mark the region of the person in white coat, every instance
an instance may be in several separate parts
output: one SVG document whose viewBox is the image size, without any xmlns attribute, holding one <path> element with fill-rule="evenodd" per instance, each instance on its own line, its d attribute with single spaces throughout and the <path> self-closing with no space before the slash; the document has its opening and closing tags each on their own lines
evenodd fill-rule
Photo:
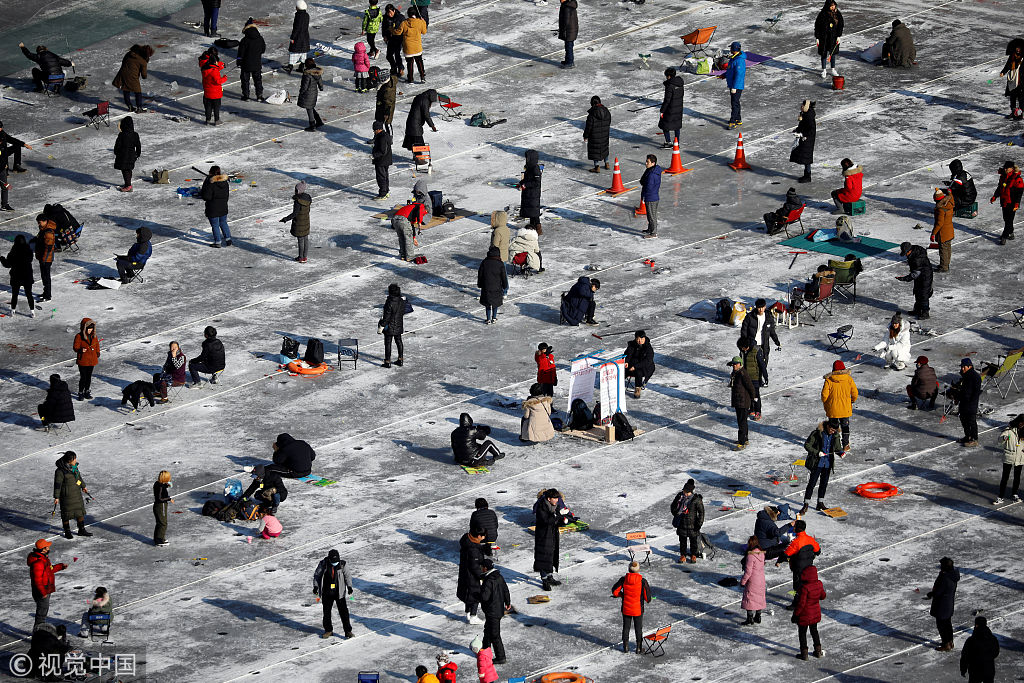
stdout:
<svg viewBox="0 0 1024 683">
<path fill-rule="evenodd" d="M 876 345 L 874 349 L 885 362 L 887 368 L 898 370 L 904 370 L 911 361 L 911 351 L 910 330 L 909 325 L 903 322 L 901 313 L 897 312 L 892 318 L 887 328 L 885 340 Z"/>
<path fill-rule="evenodd" d="M 527 225 L 519 230 L 509 246 L 510 259 L 523 252 L 527 253 L 527 268 L 538 273 L 544 271 L 539 244 L 539 235 L 542 234 L 540 225 L 534 226 Z"/>
</svg>

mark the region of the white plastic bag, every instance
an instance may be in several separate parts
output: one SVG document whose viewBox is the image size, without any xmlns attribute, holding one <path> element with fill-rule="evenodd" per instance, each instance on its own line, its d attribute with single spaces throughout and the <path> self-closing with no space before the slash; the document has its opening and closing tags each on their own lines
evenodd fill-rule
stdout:
<svg viewBox="0 0 1024 683">
<path fill-rule="evenodd" d="M 878 41 L 872 46 L 860 53 L 860 58 L 869 63 L 875 63 L 880 61 L 882 56 L 884 41 Z"/>
</svg>

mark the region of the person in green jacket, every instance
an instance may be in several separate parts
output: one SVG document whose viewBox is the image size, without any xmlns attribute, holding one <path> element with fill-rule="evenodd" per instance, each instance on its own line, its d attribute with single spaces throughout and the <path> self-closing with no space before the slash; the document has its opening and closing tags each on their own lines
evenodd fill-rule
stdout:
<svg viewBox="0 0 1024 683">
<path fill-rule="evenodd" d="M 295 191 L 293 197 L 293 210 L 289 215 L 281 219 L 280 222 L 292 221 L 290 234 L 298 239 L 298 255 L 295 260 L 300 263 L 307 263 L 308 236 L 310 231 L 310 217 L 311 197 L 306 191 L 306 183 L 301 181 L 295 185 Z"/>
<path fill-rule="evenodd" d="M 88 494 L 88 490 L 79 470 L 77 462 L 77 454 L 73 451 L 67 451 L 55 462 L 56 468 L 54 479 L 53 495 L 55 508 L 59 505 L 61 514 L 64 536 L 69 539 L 73 538 L 69 523 L 72 518 L 77 520 L 79 536 L 88 537 L 94 535 L 85 528 L 85 504 L 82 494 Z"/>
<path fill-rule="evenodd" d="M 370 59 L 376 59 L 379 55 L 379 50 L 375 44 L 375 38 L 381 27 L 383 14 L 378 6 L 378 0 L 368 0 L 369 7 L 364 12 L 361 27 L 360 37 L 365 34 L 369 45 L 368 55 Z"/>
<path fill-rule="evenodd" d="M 429 7 L 431 3 L 431 0 L 411 0 L 410 6 L 418 8 L 420 18 L 429 26 Z"/>
</svg>

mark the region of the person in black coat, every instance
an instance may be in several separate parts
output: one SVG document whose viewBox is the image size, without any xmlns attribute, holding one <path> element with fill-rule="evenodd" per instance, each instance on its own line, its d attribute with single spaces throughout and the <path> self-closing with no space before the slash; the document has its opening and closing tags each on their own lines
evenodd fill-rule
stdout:
<svg viewBox="0 0 1024 683">
<path fill-rule="evenodd" d="M 353 595 L 353 587 L 350 575 L 345 560 L 341 560 L 339 552 L 335 549 L 331 549 L 326 557 L 319 562 L 314 572 L 313 581 L 313 594 L 322 599 L 323 611 L 323 624 L 324 632 L 320 638 L 329 638 L 333 634 L 332 613 L 336 605 L 342 620 L 345 638 L 350 639 L 354 635 L 352 630 L 346 595 Z"/>
<path fill-rule="evenodd" d="M 404 316 L 406 309 L 406 302 L 397 283 L 391 283 L 388 289 L 388 295 L 383 308 L 383 314 L 379 324 L 382 328 L 385 345 L 385 358 L 383 364 L 384 368 L 391 368 L 391 359 L 392 341 L 396 345 L 398 356 L 395 362 L 395 366 L 402 367 L 404 363 L 404 347 L 402 336 L 404 329 Z"/>
<path fill-rule="evenodd" d="M 589 278 L 584 276 L 579 278 L 577 282 L 562 299 L 560 309 L 560 323 L 576 326 L 583 322 L 589 325 L 598 325 L 594 318 L 596 311 L 595 293 L 600 289 L 600 281 L 595 278 Z"/>
<path fill-rule="evenodd" d="M 121 407 L 125 407 L 131 401 L 133 412 L 137 411 L 143 396 L 152 408 L 155 404 L 154 386 L 153 382 L 143 380 L 139 380 L 129 384 L 122 389 Z M 157 379 L 160 376 L 156 375 Z"/>
<path fill-rule="evenodd" d="M 252 17 L 249 17 L 243 29 L 243 36 L 237 48 L 236 59 L 236 64 L 240 70 L 242 101 L 249 100 L 251 78 L 255 88 L 256 99 L 261 102 L 266 102 L 263 93 L 262 75 L 263 55 L 266 50 L 266 44 Z"/>
<path fill-rule="evenodd" d="M 497 322 L 498 309 L 503 304 L 503 294 L 508 290 L 508 283 L 505 266 L 501 259 L 499 247 L 492 246 L 488 249 L 487 256 L 481 263 L 478 269 L 478 277 L 477 286 L 481 289 L 480 303 L 485 306 L 485 324 L 493 324 Z"/>
<path fill-rule="evenodd" d="M 941 640 L 941 645 L 935 648 L 939 651 L 952 651 L 954 647 L 952 619 L 954 613 L 957 584 L 960 579 L 960 575 L 951 558 L 943 557 L 940 561 L 940 571 L 934 583 L 931 591 L 927 593 L 926 598 L 931 600 L 930 615 L 934 617 Z"/>
<path fill-rule="evenodd" d="M 507 611 L 511 609 L 511 596 L 504 578 L 494 566 L 492 559 L 486 558 L 481 561 L 481 568 L 483 572 L 483 579 L 481 589 L 481 605 L 485 618 L 482 648 L 492 647 L 493 656 L 493 664 L 500 665 L 506 663 L 506 656 L 500 632 L 500 621 Z"/>
<path fill-rule="evenodd" d="M 486 556 L 492 555 L 492 545 L 496 543 L 498 532 L 498 519 L 496 513 L 489 508 L 488 501 L 484 498 L 477 498 L 475 502 L 475 509 L 470 518 L 470 528 L 478 528 L 484 530 L 484 540 L 482 544 L 483 551 Z"/>
<path fill-rule="evenodd" d="M 672 149 L 674 145 L 674 140 L 678 139 L 681 127 L 684 108 L 684 79 L 678 75 L 676 69 L 670 67 L 665 70 L 664 93 L 663 100 L 660 110 L 660 115 L 658 127 L 664 132 L 665 142 L 661 147 L 665 149 Z"/>
<path fill-rule="evenodd" d="M 0 120 L 0 211 L 15 211 L 9 203 L 9 193 L 10 185 L 8 181 L 9 171 L 12 170 L 16 173 L 23 173 L 28 170 L 21 165 L 21 151 L 23 147 L 32 150 L 31 146 L 9 135 L 3 128 L 3 122 Z M 9 160 L 13 157 L 14 164 L 13 169 L 9 169 Z"/>
<path fill-rule="evenodd" d="M 673 522 L 680 544 L 680 553 L 679 562 L 697 563 L 697 555 L 703 554 L 700 537 L 701 529 L 705 519 L 705 511 L 701 495 L 695 493 L 695 482 L 691 477 L 684 485 L 683 489 L 679 492 L 671 505 L 670 510 L 673 515 Z"/>
<path fill-rule="evenodd" d="M 519 213 L 520 218 L 529 218 L 531 227 L 540 225 L 542 170 L 539 163 L 539 153 L 535 150 L 530 149 L 525 151 L 525 164 L 523 177 L 518 186 L 521 192 L 521 203 Z"/>
<path fill-rule="evenodd" d="M 534 562 L 533 569 L 540 574 L 543 590 L 550 591 L 553 586 L 557 586 L 562 583 L 554 578 L 554 573 L 558 571 L 560 552 L 560 539 L 559 522 L 562 515 L 568 514 L 568 508 L 558 509 L 561 494 L 555 489 L 548 489 L 539 497 L 533 508 L 536 520 Z"/>
<path fill-rule="evenodd" d="M 754 529 L 754 534 L 758 540 L 759 546 L 766 554 L 765 560 L 777 559 L 785 549 L 783 542 L 783 527 L 790 527 L 786 532 L 791 533 L 795 522 L 791 521 L 779 526 L 777 521 L 781 513 L 780 508 L 770 505 L 765 505 L 763 509 L 757 512 Z"/>
<path fill-rule="evenodd" d="M 42 45 L 37 46 L 35 54 L 30 52 L 23 43 L 19 43 L 19 47 L 26 58 L 38 64 L 39 68 L 32 68 L 31 72 L 36 92 L 42 92 L 50 75 L 64 75 L 63 67 L 74 66 L 73 62 L 55 54 Z"/>
<path fill-rule="evenodd" d="M 977 190 L 972 175 L 964 170 L 962 161 L 957 158 L 950 162 L 949 167 L 951 173 L 950 180 L 944 183 L 950 190 L 954 199 L 954 208 L 959 209 L 971 207 L 977 201 Z"/>
<path fill-rule="evenodd" d="M 969 676 L 968 683 L 994 683 L 995 677 L 995 661 L 999 654 L 999 642 L 988 627 L 986 618 L 978 615 L 975 619 L 973 634 L 965 641 L 962 651 L 960 662 L 960 668 L 961 676 Z"/>
<path fill-rule="evenodd" d="M 451 432 L 450 438 L 455 463 L 467 467 L 478 467 L 493 464 L 494 460 L 504 458 L 505 454 L 500 452 L 495 444 L 490 440 L 486 438 L 491 432 L 491 427 L 484 425 L 475 425 L 469 413 L 461 413 L 459 420 L 459 426 Z"/>
<path fill-rule="evenodd" d="M 577 12 L 578 4 L 577 0 L 561 0 L 558 21 L 558 39 L 564 42 L 565 52 L 561 67 L 567 69 L 574 69 L 574 43 L 578 36 L 578 17 Z"/>
<path fill-rule="evenodd" d="M 800 209 L 803 205 L 803 201 L 794 188 L 789 188 L 782 206 L 773 212 L 766 213 L 762 216 L 766 227 L 766 234 L 773 235 L 783 230 L 786 224 L 786 220 L 792 211 Z"/>
<path fill-rule="evenodd" d="M 113 147 L 114 157 L 114 168 L 121 171 L 123 180 L 123 185 L 117 189 L 123 192 L 132 192 L 132 172 L 137 160 L 141 155 L 141 145 L 140 138 L 134 127 L 134 122 L 132 116 L 126 116 L 119 123 L 119 132 Z"/>
<path fill-rule="evenodd" d="M 626 378 L 633 377 L 635 385 L 634 397 L 639 399 L 644 388 L 655 370 L 654 355 L 653 348 L 644 330 L 636 330 L 633 341 L 628 342 L 625 353 Z"/>
<path fill-rule="evenodd" d="M 432 120 L 430 109 L 432 104 L 438 101 L 436 89 L 428 89 L 414 97 L 407 117 L 405 133 L 402 147 L 411 151 L 414 146 L 424 145 L 423 130 L 424 123 L 434 132 L 438 131 Z"/>
<path fill-rule="evenodd" d="M 288 492 L 280 473 L 261 464 L 254 467 L 252 475 L 253 480 L 249 486 L 242 495 L 243 499 L 252 497 L 258 502 L 266 507 L 267 514 L 276 515 L 279 504 L 287 499 Z"/>
<path fill-rule="evenodd" d="M 6 257 L 0 256 L 0 265 L 9 269 L 10 275 L 11 297 L 11 316 L 15 314 L 20 290 L 24 289 L 28 304 L 30 317 L 35 317 L 35 304 L 31 290 L 34 279 L 32 262 L 34 257 L 34 253 L 24 234 L 19 234 L 15 237 L 13 245 Z"/>
<path fill-rule="evenodd" d="M 393 5 L 389 3 L 385 8 L 381 29 L 382 36 L 386 39 L 386 58 L 390 65 L 392 73 L 400 78 L 404 72 L 403 62 L 401 53 L 403 41 L 402 35 L 400 31 L 405 18 L 401 11 Z"/>
<path fill-rule="evenodd" d="M 911 245 L 908 241 L 900 244 L 900 255 L 906 257 L 910 272 L 905 276 L 897 276 L 896 279 L 906 282 L 913 282 L 913 291 L 915 299 L 915 304 L 911 313 L 920 320 L 929 319 L 930 304 L 929 300 L 933 293 L 933 267 L 924 248 L 918 245 Z"/>
<path fill-rule="evenodd" d="M 208 373 L 212 375 L 210 383 L 216 385 L 218 374 L 226 368 L 225 355 L 223 343 L 217 338 L 217 329 L 211 326 L 207 326 L 204 331 L 204 339 L 201 352 L 199 356 L 190 360 L 188 366 L 194 387 L 198 387 L 200 383 L 199 373 Z"/>
<path fill-rule="evenodd" d="M 459 542 L 459 569 L 456 595 L 458 599 L 464 603 L 467 622 L 471 624 L 480 624 L 484 622 L 477 617 L 478 608 L 480 601 L 480 590 L 483 573 L 480 564 L 484 557 L 481 543 L 484 538 L 484 530 L 477 528 L 472 528 L 469 532 L 463 535 Z"/>
<path fill-rule="evenodd" d="M 978 446 L 978 431 L 977 420 L 982 382 L 980 374 L 974 369 L 972 360 L 968 357 L 961 359 L 960 368 L 960 377 L 953 385 L 950 390 L 954 398 L 958 403 L 960 421 L 964 431 L 964 437 L 958 441 L 966 447 Z"/>
<path fill-rule="evenodd" d="M 205 207 L 204 212 L 211 226 L 213 234 L 213 242 L 208 245 L 215 248 L 233 245 L 227 219 L 230 191 L 227 175 L 222 173 L 219 166 L 211 166 L 209 174 L 205 178 L 200 190 L 200 198 L 204 199 Z"/>
<path fill-rule="evenodd" d="M 389 198 L 389 168 L 392 163 L 392 143 L 391 136 L 386 132 L 384 123 L 378 120 L 373 123 L 374 134 L 372 144 L 371 158 L 374 166 L 378 192 L 374 200 L 383 200 Z"/>
<path fill-rule="evenodd" d="M 774 317 L 767 310 L 767 303 L 765 299 L 760 298 L 755 301 L 753 310 L 747 313 L 741 327 L 741 336 L 752 340 L 758 345 L 764 359 L 765 366 L 767 365 L 770 353 L 770 342 L 774 341 L 777 350 L 781 350 L 781 343 L 777 335 Z M 787 193 L 787 206 L 791 198 Z M 798 196 L 795 201 L 800 201 Z"/>
<path fill-rule="evenodd" d="M 736 356 L 728 363 L 732 368 L 729 384 L 731 388 L 731 406 L 736 410 L 738 425 L 738 437 L 734 450 L 742 450 L 748 444 L 748 418 L 756 393 L 753 383 L 744 367 L 744 361 L 740 356 Z"/>
<path fill-rule="evenodd" d="M 214 37 L 219 36 L 218 29 L 218 23 L 219 13 L 221 6 L 221 0 L 202 0 L 203 14 L 203 23 L 204 35 L 207 37 Z"/>
<path fill-rule="evenodd" d="M 296 9 L 293 20 L 293 25 L 290 33 L 288 50 L 289 54 L 289 62 L 285 69 L 286 73 L 291 73 L 293 67 L 297 65 L 299 73 L 303 72 L 305 59 L 310 47 L 309 24 L 309 15 L 307 11 L 307 4 L 305 0 L 296 0 Z"/>
<path fill-rule="evenodd" d="M 600 98 L 596 95 L 591 98 L 591 108 L 589 109 L 583 136 L 585 143 L 587 141 L 588 159 L 595 162 L 591 172 L 596 173 L 600 172 L 599 162 L 603 160 L 604 169 L 610 168 L 608 164 L 611 117 L 610 111 L 602 104 Z"/>
<path fill-rule="evenodd" d="M 49 379 L 50 385 L 43 404 L 38 405 L 38 414 L 43 425 L 56 424 L 64 424 L 75 420 L 75 416 L 72 397 L 67 383 L 61 379 L 60 374 L 52 374 Z"/>
<path fill-rule="evenodd" d="M 817 50 L 821 58 L 822 78 L 826 78 L 828 74 L 826 67 L 830 65 L 832 77 L 838 75 L 835 65 L 836 56 L 838 52 L 840 40 L 844 30 L 844 22 L 843 17 L 837 6 L 835 0 L 826 0 L 816 18 L 814 28 Z"/>
<path fill-rule="evenodd" d="M 280 433 L 273 445 L 273 464 L 266 466 L 266 473 L 275 472 L 286 478 L 299 478 L 307 476 L 311 473 L 312 463 L 316 456 L 315 452 L 307 442 L 296 439 L 287 433 Z"/>
<path fill-rule="evenodd" d="M 790 153 L 790 163 L 803 164 L 804 170 L 803 175 L 797 179 L 799 183 L 806 183 L 811 181 L 811 166 L 813 162 L 813 156 L 816 134 L 816 114 L 814 101 L 804 100 L 798 118 L 798 124 L 793 132 L 797 139 L 797 144 Z"/>
</svg>

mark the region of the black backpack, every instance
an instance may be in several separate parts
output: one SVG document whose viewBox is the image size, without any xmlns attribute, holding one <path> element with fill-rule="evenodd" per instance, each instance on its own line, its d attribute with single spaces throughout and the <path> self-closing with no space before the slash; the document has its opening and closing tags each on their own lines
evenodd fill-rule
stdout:
<svg viewBox="0 0 1024 683">
<path fill-rule="evenodd" d="M 311 337 L 307 342 L 306 351 L 303 359 L 309 366 L 317 367 L 323 364 L 324 360 L 324 348 L 321 341 Z"/>
<path fill-rule="evenodd" d="M 210 500 L 205 502 L 202 508 L 202 516 L 215 517 L 225 505 L 222 501 L 216 500 Z"/>
<path fill-rule="evenodd" d="M 438 190 L 431 190 L 428 192 L 431 202 L 432 216 L 439 216 L 443 215 L 443 207 L 444 201 L 442 192 Z"/>
<path fill-rule="evenodd" d="M 593 425 L 594 418 L 592 413 L 586 403 L 583 399 L 577 399 L 573 401 L 570 411 L 570 418 L 569 429 L 576 430 L 589 430 Z"/>
<path fill-rule="evenodd" d="M 289 337 L 284 337 L 282 344 L 281 355 L 282 355 L 288 358 L 294 359 L 298 358 L 299 350 L 300 345 L 298 341 Z"/>
<path fill-rule="evenodd" d="M 611 423 L 614 428 L 616 441 L 631 440 L 635 437 L 635 432 L 632 426 L 621 412 L 616 412 L 611 419 Z"/>
<path fill-rule="evenodd" d="M 721 299 L 716 306 L 716 322 L 728 324 L 732 313 L 734 302 L 729 299 Z"/>
<path fill-rule="evenodd" d="M 454 204 L 451 200 L 446 199 L 442 202 L 441 209 L 441 215 L 445 217 L 446 219 L 451 220 L 455 219 L 456 215 L 456 208 Z"/>
</svg>

